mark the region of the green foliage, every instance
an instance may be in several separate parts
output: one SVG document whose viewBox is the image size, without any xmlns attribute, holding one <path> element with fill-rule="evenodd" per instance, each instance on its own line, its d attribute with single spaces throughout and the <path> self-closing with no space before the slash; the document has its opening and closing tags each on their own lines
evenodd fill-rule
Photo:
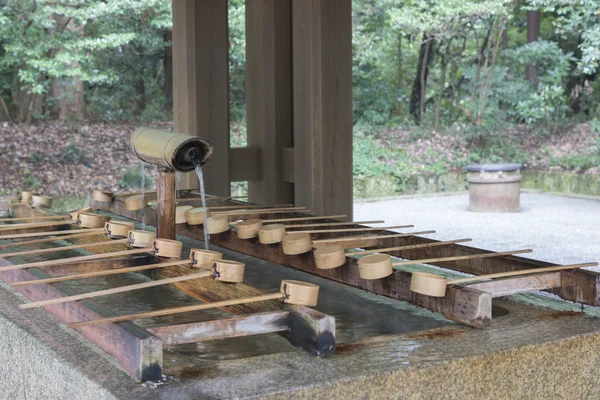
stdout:
<svg viewBox="0 0 600 400">
<path fill-rule="evenodd" d="M 79 148 L 75 142 L 71 142 L 62 148 L 60 152 L 59 162 L 64 165 L 84 165 L 90 167 L 91 165 L 90 161 L 86 154 L 85 150 Z"/>
<path fill-rule="evenodd" d="M 25 190 L 37 191 L 41 188 L 41 184 L 40 183 L 35 176 L 32 175 L 30 171 L 26 170 L 25 169 L 24 174 L 25 177 L 23 185 Z"/>
<path fill-rule="evenodd" d="M 90 115 L 97 118 L 104 110 L 109 114 L 119 111 L 125 114 L 132 105 L 139 105 L 136 101 L 143 83 L 147 85 L 158 85 L 164 45 L 163 34 L 171 26 L 170 3 L 163 0 L 138 1 L 134 0 L 65 0 L 59 3 L 48 0 L 6 0 L 0 8 L 0 62 L 0 96 L 4 103 L 12 101 L 17 93 L 22 92 L 44 95 L 48 106 L 57 98 L 52 84 L 70 83 L 75 77 L 86 85 L 87 100 L 95 100 Z M 22 108 L 24 104 L 12 103 L 10 108 Z M 105 99 L 103 108 L 101 99 Z"/>
<path fill-rule="evenodd" d="M 131 168 L 125 171 L 122 177 L 117 183 L 123 188 L 142 188 L 142 171 L 143 165 L 138 168 Z M 146 175 L 144 178 L 144 188 L 152 188 L 154 184 L 153 183 L 153 179 Z"/>
</svg>

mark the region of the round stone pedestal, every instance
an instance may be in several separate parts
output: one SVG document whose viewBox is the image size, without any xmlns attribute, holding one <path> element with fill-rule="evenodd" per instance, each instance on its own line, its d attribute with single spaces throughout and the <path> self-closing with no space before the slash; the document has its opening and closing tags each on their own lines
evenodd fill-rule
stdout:
<svg viewBox="0 0 600 400">
<path fill-rule="evenodd" d="M 487 212 L 518 212 L 520 208 L 520 184 L 521 178 L 520 174 L 521 164 L 512 163 L 510 164 L 473 164 L 467 166 L 467 180 L 469 183 L 469 198 L 470 202 L 469 209 L 472 211 Z"/>
</svg>

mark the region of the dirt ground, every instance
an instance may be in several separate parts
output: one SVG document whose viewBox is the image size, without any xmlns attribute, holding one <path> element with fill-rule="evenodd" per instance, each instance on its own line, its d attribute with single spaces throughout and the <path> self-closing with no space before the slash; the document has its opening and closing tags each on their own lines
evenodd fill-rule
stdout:
<svg viewBox="0 0 600 400">
<path fill-rule="evenodd" d="M 0 194 L 21 189 L 40 190 L 48 195 L 61 196 L 87 193 L 90 189 L 101 188 L 112 191 L 126 190 L 122 178 L 126 171 L 139 168 L 140 163 L 130 149 L 129 138 L 132 131 L 139 126 L 150 126 L 172 131 L 172 122 L 107 122 L 80 124 L 70 124 L 65 122 L 45 121 L 32 125 L 0 122 Z M 484 134 L 462 133 L 460 127 L 444 132 L 407 130 L 386 130 L 377 132 L 384 150 L 391 143 L 394 147 L 404 149 L 401 161 L 390 158 L 389 162 L 415 163 L 415 173 L 434 163 L 450 165 L 450 169 L 463 167 L 486 144 L 481 141 L 489 141 L 487 149 L 500 154 L 507 149 L 515 149 L 525 156 L 524 167 L 551 170 L 565 170 L 565 166 L 555 160 L 581 155 L 598 154 L 591 160 L 600 160 L 600 134 L 594 132 L 588 123 L 567 127 L 555 134 L 544 134 L 524 126 L 516 126 L 501 133 Z M 240 145 L 243 141 L 236 124 L 233 128 L 235 144 Z M 599 168 L 592 163 L 592 167 L 586 169 L 584 173 L 599 173 Z M 146 173 L 153 177 L 154 170 L 148 166 Z M 575 172 L 582 172 L 576 164 L 571 170 Z"/>
</svg>

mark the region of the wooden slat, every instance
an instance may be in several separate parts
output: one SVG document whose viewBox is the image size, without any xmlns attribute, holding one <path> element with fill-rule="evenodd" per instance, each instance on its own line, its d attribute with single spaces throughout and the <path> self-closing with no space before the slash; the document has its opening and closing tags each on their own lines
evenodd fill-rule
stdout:
<svg viewBox="0 0 600 400">
<path fill-rule="evenodd" d="M 212 159 L 203 168 L 207 192 L 220 196 L 228 196 L 230 192 L 229 173 L 229 109 L 228 22 L 227 0 L 180 0 L 172 2 L 173 14 L 173 66 L 174 88 L 174 131 L 200 136 L 210 141 L 214 148 Z M 181 176 L 180 182 L 181 188 L 198 188 L 196 175 L 192 172 Z"/>
<path fill-rule="evenodd" d="M 561 272 L 555 272 L 537 275 L 518 277 L 507 279 L 500 279 L 483 282 L 475 283 L 467 285 L 468 287 L 490 293 L 493 298 L 507 296 L 522 293 L 552 289 L 557 288 L 561 286 Z"/>
<path fill-rule="evenodd" d="M 117 360 L 120 366 L 135 378 L 143 381 L 160 379 L 162 374 L 162 340 L 157 337 L 129 322 L 86 327 L 77 330 L 86 338 L 97 345 Z M 46 311 L 66 323 L 117 315 L 90 300 L 54 305 L 45 307 Z M 66 284 L 59 283 L 52 285 L 39 285 L 15 288 L 20 292 L 33 301 L 40 301 L 78 294 Z M 26 280 L 50 278 L 48 274 L 40 270 L 32 268 L 28 270 L 16 270 L 4 272 L 0 272 L 0 278 L 9 284 Z M 0 259 L 0 266 L 8 266 L 13 265 L 4 259 Z"/>
<path fill-rule="evenodd" d="M 262 150 L 261 173 L 259 179 L 249 179 L 248 190 L 250 202 L 265 204 L 294 202 L 293 185 L 283 180 L 282 148 L 292 146 L 292 102 L 291 15 L 291 0 L 246 0 L 246 105 L 248 145 L 258 147 Z"/>
<path fill-rule="evenodd" d="M 172 345 L 238 337 L 260 334 L 283 332 L 289 330 L 288 322 L 290 311 L 280 311 L 266 312 L 218 319 L 214 320 L 163 326 L 146 329 L 151 333 L 161 338 L 164 345 Z"/>
<path fill-rule="evenodd" d="M 352 132 L 353 128 L 352 105 L 352 0 L 304 0 L 292 2 L 293 93 L 293 120 L 295 163 L 295 204 L 306 206 L 321 215 L 343 213 L 352 218 L 353 203 L 352 156 Z"/>
</svg>

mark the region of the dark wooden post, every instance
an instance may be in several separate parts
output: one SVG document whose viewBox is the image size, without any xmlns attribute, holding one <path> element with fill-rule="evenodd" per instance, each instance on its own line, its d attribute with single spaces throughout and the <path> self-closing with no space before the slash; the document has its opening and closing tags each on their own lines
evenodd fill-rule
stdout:
<svg viewBox="0 0 600 400">
<path fill-rule="evenodd" d="M 291 23 L 291 0 L 246 0 L 246 7 L 246 92 L 248 145 L 260 148 L 260 158 L 259 179 L 249 181 L 248 192 L 250 202 L 265 204 L 275 204 L 290 203 L 294 201 L 293 184 L 284 180 L 283 165 L 283 150 L 292 146 L 292 100 Z"/>
<path fill-rule="evenodd" d="M 229 158 L 229 85 L 228 60 L 228 19 L 227 0 L 177 0 L 172 2 L 173 20 L 173 77 L 174 107 L 173 114 L 175 131 L 199 136 L 210 141 L 214 149 L 213 156 L 203 169 L 207 193 L 215 195 L 226 196 L 230 195 Z M 198 181 L 194 172 L 181 175 L 179 188 L 198 188 Z"/>
<path fill-rule="evenodd" d="M 159 169 L 156 186 L 157 190 L 156 222 L 157 228 L 157 237 L 159 238 L 175 240 L 175 219 L 176 215 L 175 211 L 176 207 L 176 173 L 172 170 L 163 170 Z"/>
<path fill-rule="evenodd" d="M 293 86 L 294 171 L 295 195 L 295 204 L 315 210 L 319 214 L 346 213 L 351 219 L 353 202 L 352 167 L 352 133 L 353 129 L 352 106 L 352 39 L 351 0 L 292 0 Z"/>
</svg>

